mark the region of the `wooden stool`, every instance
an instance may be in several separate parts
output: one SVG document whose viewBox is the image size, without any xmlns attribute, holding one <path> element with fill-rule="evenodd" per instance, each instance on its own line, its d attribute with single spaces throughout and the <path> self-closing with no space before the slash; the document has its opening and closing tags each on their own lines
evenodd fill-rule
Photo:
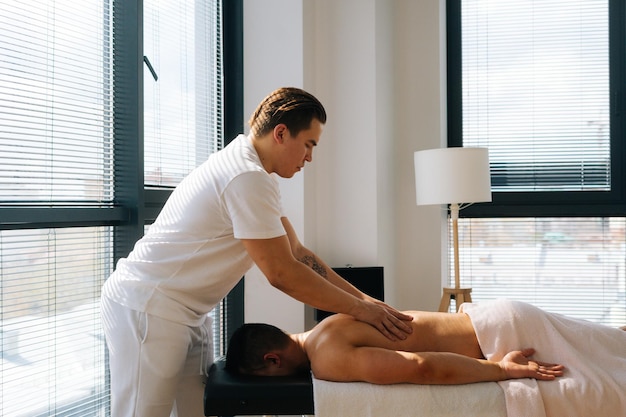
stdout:
<svg viewBox="0 0 626 417">
<path fill-rule="evenodd" d="M 455 299 L 456 311 L 458 312 L 461 304 L 465 302 L 472 302 L 471 295 L 472 288 L 443 288 L 443 295 L 440 304 L 439 308 L 439 312 L 449 312 L 450 303 L 451 299 Z"/>
</svg>

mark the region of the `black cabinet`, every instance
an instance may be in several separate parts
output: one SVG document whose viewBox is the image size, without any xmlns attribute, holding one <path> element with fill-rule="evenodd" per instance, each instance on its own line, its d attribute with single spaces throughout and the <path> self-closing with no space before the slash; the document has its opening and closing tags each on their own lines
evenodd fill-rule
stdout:
<svg viewBox="0 0 626 417">
<path fill-rule="evenodd" d="M 373 267 L 344 267 L 332 268 L 336 273 L 341 276 L 347 281 L 366 294 L 378 299 L 384 302 L 384 271 L 382 266 L 375 266 Z M 319 322 L 333 313 L 322 310 L 315 309 L 315 320 Z"/>
</svg>

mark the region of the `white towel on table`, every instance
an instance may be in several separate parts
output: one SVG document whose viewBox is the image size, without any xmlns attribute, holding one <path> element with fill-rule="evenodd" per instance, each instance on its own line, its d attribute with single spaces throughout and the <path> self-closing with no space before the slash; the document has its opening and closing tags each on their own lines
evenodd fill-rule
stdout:
<svg viewBox="0 0 626 417">
<path fill-rule="evenodd" d="M 446 386 L 404 384 L 378 385 L 360 382 L 330 382 L 313 378 L 315 413 L 315 417 L 478 417 L 506 417 L 504 396 L 500 387 L 494 382 Z"/>
<path fill-rule="evenodd" d="M 567 367 L 565 375 L 554 381 L 538 381 L 529 379 L 511 380 L 499 382 L 505 393 L 508 417 L 600 417 L 626 417 L 626 332 L 593 323 L 543 311 L 529 304 L 507 300 L 499 300 L 494 302 L 475 304 L 464 304 L 461 309 L 471 317 L 483 353 L 489 360 L 499 361 L 508 351 L 531 347 L 536 349 L 535 359 L 547 362 L 561 363 Z"/>
</svg>

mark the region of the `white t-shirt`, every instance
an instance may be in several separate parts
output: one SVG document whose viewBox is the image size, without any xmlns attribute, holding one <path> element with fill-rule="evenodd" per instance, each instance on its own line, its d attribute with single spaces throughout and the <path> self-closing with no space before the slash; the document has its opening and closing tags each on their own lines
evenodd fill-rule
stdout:
<svg viewBox="0 0 626 417">
<path fill-rule="evenodd" d="M 281 222 L 282 210 L 278 183 L 263 167 L 249 137 L 240 135 L 222 150 L 212 155 L 179 184 L 170 197 L 155 222 L 144 237 L 138 241 L 129 256 L 119 261 L 116 270 L 106 282 L 102 292 L 111 299 L 134 310 L 143 311 L 173 321 L 193 326 L 199 325 L 209 311 L 226 296 L 253 264 L 240 239 L 266 239 L 287 234 Z"/>
</svg>

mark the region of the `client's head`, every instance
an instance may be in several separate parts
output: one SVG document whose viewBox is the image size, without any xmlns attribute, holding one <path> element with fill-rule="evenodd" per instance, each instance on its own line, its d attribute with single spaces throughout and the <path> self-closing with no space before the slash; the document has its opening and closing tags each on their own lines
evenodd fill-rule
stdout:
<svg viewBox="0 0 626 417">
<path fill-rule="evenodd" d="M 302 359 L 303 353 L 298 351 L 298 346 L 287 333 L 272 325 L 259 323 L 250 323 L 242 326 L 233 333 L 228 345 L 225 368 L 231 372 L 254 375 L 279 376 L 292 375 L 308 367 L 308 361 Z"/>
</svg>

